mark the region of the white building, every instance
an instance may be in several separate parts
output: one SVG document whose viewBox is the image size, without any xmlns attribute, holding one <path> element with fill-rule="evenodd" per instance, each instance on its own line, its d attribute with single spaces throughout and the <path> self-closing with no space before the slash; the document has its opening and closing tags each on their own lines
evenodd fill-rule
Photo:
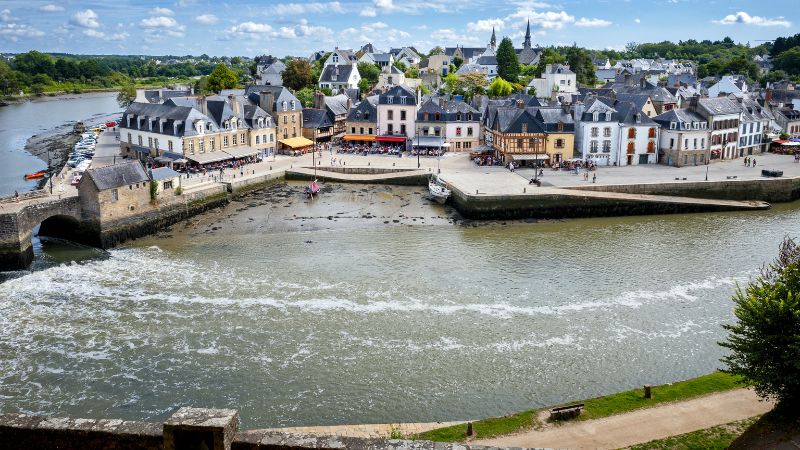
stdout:
<svg viewBox="0 0 800 450">
<path fill-rule="evenodd" d="M 399 85 L 391 88 L 385 92 L 379 95 L 377 108 L 378 120 L 378 132 L 379 136 L 376 140 L 380 141 L 380 136 L 392 137 L 392 136 L 412 138 L 416 135 L 415 133 L 417 102 L 417 97 L 414 91 L 404 85 Z"/>
<path fill-rule="evenodd" d="M 770 122 L 774 117 L 767 107 L 765 108 L 756 101 L 748 98 L 739 98 L 738 100 L 742 108 L 742 118 L 739 131 L 739 156 L 747 156 L 760 153 L 766 150 L 767 143 L 764 140 L 764 135 L 769 129 Z"/>
<path fill-rule="evenodd" d="M 657 116 L 652 119 L 660 125 L 659 151 L 661 164 L 678 167 L 707 164 L 710 158 L 710 133 L 707 127 L 707 122 L 705 118 L 690 109 L 673 109 Z"/>
<path fill-rule="evenodd" d="M 542 74 L 540 78 L 531 80 L 527 87 L 530 88 L 535 88 L 537 98 L 549 99 L 553 92 L 564 93 L 577 93 L 577 85 L 576 74 L 567 66 L 559 64 L 548 64 Z"/>
<path fill-rule="evenodd" d="M 347 89 L 357 89 L 361 77 L 356 65 L 352 64 L 344 65 L 325 65 L 318 81 L 319 88 L 331 89 L 334 95 Z"/>
<path fill-rule="evenodd" d="M 574 106 L 576 125 L 575 147 L 585 161 L 591 161 L 598 165 L 618 165 L 620 140 L 619 134 L 620 130 L 617 111 L 611 106 L 596 98 L 591 98 L 584 104 L 578 104 Z"/>
</svg>

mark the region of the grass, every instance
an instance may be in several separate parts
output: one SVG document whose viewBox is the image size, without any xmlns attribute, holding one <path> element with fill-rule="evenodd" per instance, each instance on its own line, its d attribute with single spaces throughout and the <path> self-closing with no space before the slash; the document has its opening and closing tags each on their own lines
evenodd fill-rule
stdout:
<svg viewBox="0 0 800 450">
<path fill-rule="evenodd" d="M 627 448 L 626 450 L 723 450 L 728 448 L 734 440 L 743 433 L 759 419 L 759 416 L 751 418 L 680 435 L 674 436 L 668 438 L 652 441 Z"/>
<path fill-rule="evenodd" d="M 719 372 L 684 381 L 652 387 L 652 399 L 645 399 L 641 388 L 583 401 L 584 409 L 577 420 L 590 420 L 675 401 L 685 400 L 712 393 L 730 390 L 741 386 L 733 376 Z M 484 419 L 472 423 L 477 439 L 487 438 L 514 433 L 537 426 L 536 417 L 540 410 L 530 410 L 503 417 Z M 457 425 L 429 431 L 418 435 L 418 439 L 446 442 L 460 442 L 466 440 L 466 425 Z M 581 403 L 580 400 L 566 404 Z"/>
</svg>

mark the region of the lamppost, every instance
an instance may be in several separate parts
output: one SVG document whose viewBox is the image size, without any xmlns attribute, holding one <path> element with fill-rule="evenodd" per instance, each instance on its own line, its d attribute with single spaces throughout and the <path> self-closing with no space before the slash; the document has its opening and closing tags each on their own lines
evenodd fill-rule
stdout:
<svg viewBox="0 0 800 450">
<path fill-rule="evenodd" d="M 421 166 L 420 157 L 420 129 L 418 125 L 416 128 L 417 146 L 416 151 L 418 159 L 418 170 Z"/>
</svg>

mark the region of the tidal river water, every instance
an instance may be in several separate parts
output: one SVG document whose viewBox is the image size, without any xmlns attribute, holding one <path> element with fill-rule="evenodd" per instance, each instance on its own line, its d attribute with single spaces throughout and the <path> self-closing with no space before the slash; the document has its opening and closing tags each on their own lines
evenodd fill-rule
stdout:
<svg viewBox="0 0 800 450">
<path fill-rule="evenodd" d="M 37 260 L 29 272 L 6 273 L 0 288 L 0 412 L 160 420 L 182 405 L 238 408 L 245 428 L 299 425 L 473 419 L 702 375 L 720 367 L 722 323 L 733 320 L 731 297 L 737 283 L 746 282 L 764 262 L 772 259 L 783 236 L 798 232 L 800 204 L 779 205 L 767 212 L 704 214 L 540 222 L 472 223 L 459 220 L 451 210 L 427 202 L 419 188 L 332 185 L 313 203 L 301 198 L 299 183 L 272 187 L 151 237 L 134 241 L 106 253 L 53 242 L 36 243 Z"/>
</svg>

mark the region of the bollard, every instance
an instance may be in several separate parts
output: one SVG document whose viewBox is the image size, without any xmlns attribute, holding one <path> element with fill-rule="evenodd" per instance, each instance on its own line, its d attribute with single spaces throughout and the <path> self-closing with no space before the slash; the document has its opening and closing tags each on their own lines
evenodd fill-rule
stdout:
<svg viewBox="0 0 800 450">
<path fill-rule="evenodd" d="M 473 424 L 472 422 L 467 422 L 467 427 L 466 436 L 469 437 L 474 435 L 474 431 Z"/>
<path fill-rule="evenodd" d="M 649 384 L 645 384 L 644 387 L 644 397 L 647 399 L 651 399 L 652 397 L 651 387 Z"/>
<path fill-rule="evenodd" d="M 395 163 L 393 163 L 393 168 L 395 165 Z"/>
<path fill-rule="evenodd" d="M 476 189 L 476 196 L 478 193 L 478 189 Z"/>
<path fill-rule="evenodd" d="M 523 193 L 526 193 L 526 188 L 523 188 Z"/>
</svg>

